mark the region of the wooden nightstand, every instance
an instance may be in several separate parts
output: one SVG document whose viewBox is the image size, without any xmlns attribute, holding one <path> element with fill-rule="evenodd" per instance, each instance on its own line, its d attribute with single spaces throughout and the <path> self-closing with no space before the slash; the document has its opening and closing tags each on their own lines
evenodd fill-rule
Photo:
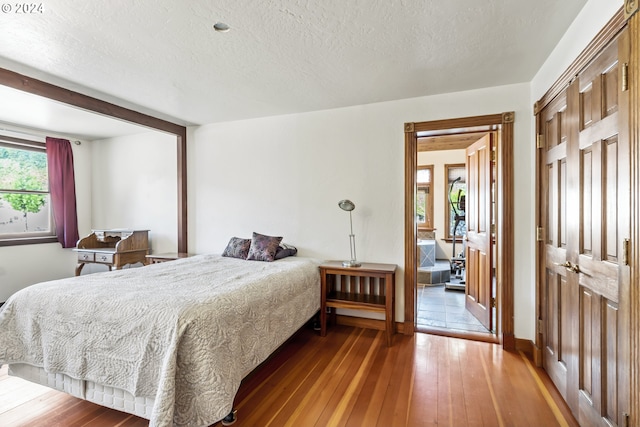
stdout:
<svg viewBox="0 0 640 427">
<path fill-rule="evenodd" d="M 147 263 L 150 264 L 155 264 L 175 260 L 182 258 L 186 258 L 194 255 L 185 253 L 184 253 L 163 253 L 157 254 L 146 255 Z"/>
<path fill-rule="evenodd" d="M 393 264 L 362 263 L 361 267 L 343 267 L 341 261 L 330 261 L 320 265 L 321 283 L 321 309 L 320 313 L 321 331 L 321 336 L 326 336 L 327 316 L 327 308 L 331 309 L 332 321 L 335 325 L 335 314 L 336 308 L 356 309 L 384 313 L 385 317 L 385 327 L 387 338 L 387 345 L 392 346 L 392 336 L 395 331 L 395 273 L 397 266 Z"/>
</svg>

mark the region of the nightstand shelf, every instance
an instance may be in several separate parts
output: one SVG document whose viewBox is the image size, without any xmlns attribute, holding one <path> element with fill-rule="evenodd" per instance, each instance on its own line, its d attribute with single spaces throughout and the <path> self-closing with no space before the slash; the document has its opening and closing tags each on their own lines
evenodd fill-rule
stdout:
<svg viewBox="0 0 640 427">
<path fill-rule="evenodd" d="M 161 253 L 159 254 L 154 254 L 146 255 L 146 257 L 148 264 L 154 264 L 166 262 L 188 257 L 193 256 L 192 254 L 184 253 Z"/>
<path fill-rule="evenodd" d="M 385 297 L 383 296 L 361 294 L 345 292 L 331 292 L 326 296 L 327 300 L 332 306 L 336 306 L 338 308 L 359 308 L 366 305 L 372 311 L 378 311 L 385 312 Z"/>
<path fill-rule="evenodd" d="M 321 330 L 321 336 L 326 336 L 327 318 L 327 309 L 330 309 L 331 320 L 335 325 L 337 308 L 363 310 L 385 314 L 385 329 L 387 337 L 387 345 L 392 346 L 392 336 L 395 331 L 395 271 L 397 266 L 393 264 L 363 263 L 360 267 L 344 267 L 340 261 L 330 261 L 320 265 L 321 281 L 321 310 L 320 314 Z"/>
</svg>

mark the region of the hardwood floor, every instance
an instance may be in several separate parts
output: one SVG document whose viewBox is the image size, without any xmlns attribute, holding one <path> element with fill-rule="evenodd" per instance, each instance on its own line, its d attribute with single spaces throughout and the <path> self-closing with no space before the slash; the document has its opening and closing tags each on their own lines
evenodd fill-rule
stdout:
<svg viewBox="0 0 640 427">
<path fill-rule="evenodd" d="M 326 339 L 305 328 L 268 361 L 244 381 L 237 395 L 238 420 L 236 426 L 475 426 L 578 426 L 544 372 L 534 367 L 522 353 L 505 352 L 498 345 L 417 333 L 412 338 L 396 334 L 393 347 L 386 347 L 384 332 L 343 326 L 329 328 Z M 0 371 L 0 426 L 60 426 L 123 427 L 148 425 L 146 420 L 90 403 L 8 375 L 5 365 Z"/>
</svg>

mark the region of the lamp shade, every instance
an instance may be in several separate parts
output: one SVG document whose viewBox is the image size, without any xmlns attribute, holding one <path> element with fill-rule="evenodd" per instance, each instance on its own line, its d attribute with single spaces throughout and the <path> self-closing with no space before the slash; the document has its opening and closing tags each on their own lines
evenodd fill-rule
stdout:
<svg viewBox="0 0 640 427">
<path fill-rule="evenodd" d="M 351 201 L 347 199 L 343 199 L 345 200 L 341 200 L 338 204 L 341 209 L 345 211 L 353 211 L 355 208 L 355 204 Z"/>
</svg>

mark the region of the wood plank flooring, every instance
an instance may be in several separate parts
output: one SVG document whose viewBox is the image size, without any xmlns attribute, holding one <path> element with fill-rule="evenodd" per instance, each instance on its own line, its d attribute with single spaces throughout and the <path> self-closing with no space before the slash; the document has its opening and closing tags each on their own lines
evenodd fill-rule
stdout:
<svg viewBox="0 0 640 427">
<path fill-rule="evenodd" d="M 578 426 L 544 372 L 534 367 L 523 354 L 503 351 L 498 345 L 417 333 L 412 338 L 396 334 L 393 347 L 386 347 L 384 332 L 343 326 L 329 328 L 327 337 L 322 338 L 310 329 L 302 330 L 268 361 L 244 381 L 237 395 L 238 422 L 234 426 L 372 426 L 388 427 L 395 426 Z M 5 365 L 0 371 L 0 426 L 121 427 L 146 426 L 147 420 L 96 405 L 8 375 Z"/>
</svg>

